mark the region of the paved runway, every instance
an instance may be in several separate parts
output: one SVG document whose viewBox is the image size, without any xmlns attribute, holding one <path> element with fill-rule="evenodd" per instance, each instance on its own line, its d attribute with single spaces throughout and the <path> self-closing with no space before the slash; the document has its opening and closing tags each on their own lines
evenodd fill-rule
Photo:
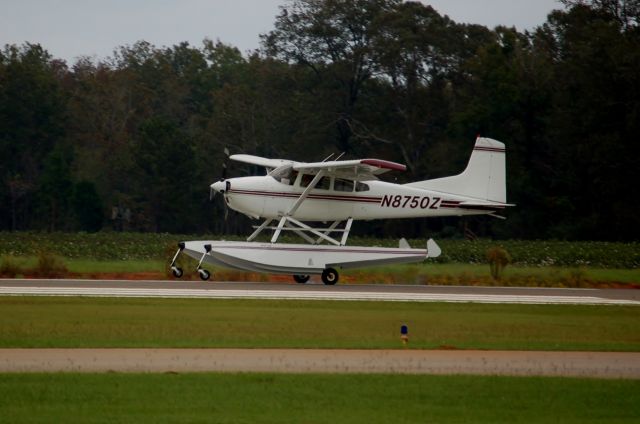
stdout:
<svg viewBox="0 0 640 424">
<path fill-rule="evenodd" d="M 592 377 L 640 379 L 640 353 L 630 352 L 551 352 L 493 351 L 383 350 L 343 350 L 291 349 L 0 349 L 0 372 L 273 372 L 296 373 L 383 373 L 406 374 L 453 374 Z"/>
<path fill-rule="evenodd" d="M 318 300 L 384 301 L 504 303 L 523 304 L 573 304 L 596 305 L 640 305 L 640 290 L 627 289 L 572 289 L 493 287 L 431 286 L 399 285 L 347 285 L 325 286 L 321 284 L 309 284 L 217 282 L 116 280 L 50 280 L 0 279 L 0 295 L 59 296 L 193 298 L 234 299 L 285 299 Z"/>
</svg>

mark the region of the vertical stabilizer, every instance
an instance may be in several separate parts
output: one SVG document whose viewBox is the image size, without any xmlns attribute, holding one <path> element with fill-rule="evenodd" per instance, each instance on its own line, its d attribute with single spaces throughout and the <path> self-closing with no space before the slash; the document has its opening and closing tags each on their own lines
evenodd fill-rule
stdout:
<svg viewBox="0 0 640 424">
<path fill-rule="evenodd" d="M 416 182 L 407 184 L 409 186 L 429 190 L 444 192 L 493 202 L 506 203 L 506 179 L 505 156 L 505 144 L 489 138 L 478 137 L 475 144 L 469 161 L 465 170 L 460 174 L 454 176 Z"/>
</svg>

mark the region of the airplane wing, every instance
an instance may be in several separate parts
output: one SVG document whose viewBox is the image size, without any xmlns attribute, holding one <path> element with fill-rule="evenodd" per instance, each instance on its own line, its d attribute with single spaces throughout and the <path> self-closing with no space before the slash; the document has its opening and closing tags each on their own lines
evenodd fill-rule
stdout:
<svg viewBox="0 0 640 424">
<path fill-rule="evenodd" d="M 376 176 L 391 170 L 406 171 L 406 166 L 398 163 L 377 159 L 359 159 L 355 160 L 335 161 L 308 163 L 294 163 L 293 170 L 303 171 L 314 174 L 323 169 L 326 175 L 334 176 L 347 179 L 364 180 L 376 179 Z"/>
<path fill-rule="evenodd" d="M 265 158 L 257 156 L 245 154 L 235 154 L 228 157 L 233 160 L 250 164 L 254 165 L 263 166 L 267 168 L 274 169 L 286 164 L 294 164 L 295 162 L 290 160 L 280 159 L 273 159 Z"/>
</svg>

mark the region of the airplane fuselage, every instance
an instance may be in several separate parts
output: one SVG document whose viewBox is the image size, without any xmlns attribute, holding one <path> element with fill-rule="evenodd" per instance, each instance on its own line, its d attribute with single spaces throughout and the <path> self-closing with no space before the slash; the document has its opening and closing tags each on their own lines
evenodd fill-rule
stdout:
<svg viewBox="0 0 640 424">
<path fill-rule="evenodd" d="M 325 177 L 327 181 L 323 181 L 310 191 L 307 198 L 291 216 L 302 221 L 331 221 L 353 219 L 358 220 L 473 215 L 490 213 L 490 211 L 463 208 L 459 205 L 470 198 L 375 180 L 358 182 L 336 178 Z M 228 179 L 229 184 L 224 196 L 229 207 L 254 218 L 265 218 L 276 219 L 287 213 L 306 188 L 301 183 L 305 177 L 303 173 L 290 183 L 278 181 L 270 176 L 241 177 Z"/>
</svg>

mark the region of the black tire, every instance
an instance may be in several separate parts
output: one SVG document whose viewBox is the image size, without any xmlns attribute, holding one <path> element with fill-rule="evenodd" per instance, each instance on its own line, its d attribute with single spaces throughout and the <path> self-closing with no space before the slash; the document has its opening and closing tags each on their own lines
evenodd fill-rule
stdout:
<svg viewBox="0 0 640 424">
<path fill-rule="evenodd" d="M 183 271 L 181 268 L 177 267 L 172 267 L 172 273 L 175 278 L 181 278 L 183 275 Z"/>
<path fill-rule="evenodd" d="M 201 279 L 201 280 L 205 281 L 209 280 L 210 276 L 210 274 L 207 270 L 203 269 L 199 269 L 198 272 Z"/>
<path fill-rule="evenodd" d="M 335 269 L 331 268 L 326 268 L 322 273 L 321 277 L 324 284 L 327 285 L 334 285 L 338 282 L 339 278 L 339 274 L 338 273 Z"/>
<path fill-rule="evenodd" d="M 303 284 L 309 281 L 310 277 L 310 275 L 293 275 L 293 279 L 294 279 L 296 283 Z"/>
</svg>

